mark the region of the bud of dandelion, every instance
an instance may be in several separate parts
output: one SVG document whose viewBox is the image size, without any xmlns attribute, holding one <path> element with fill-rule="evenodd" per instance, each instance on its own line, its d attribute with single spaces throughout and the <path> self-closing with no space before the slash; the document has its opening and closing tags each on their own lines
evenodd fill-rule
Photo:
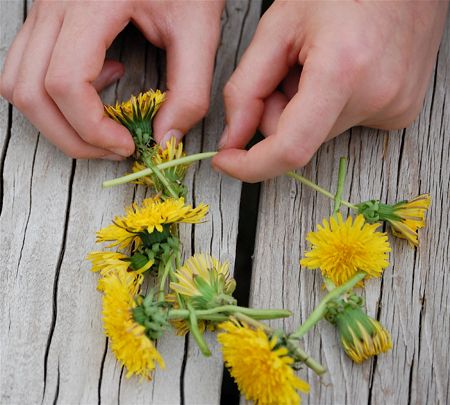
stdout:
<svg viewBox="0 0 450 405">
<path fill-rule="evenodd" d="M 377 200 L 372 200 L 361 203 L 357 205 L 359 213 L 363 215 L 368 223 L 372 223 L 381 221 L 385 221 L 389 223 L 394 236 L 407 240 L 412 245 L 417 247 L 419 244 L 417 231 L 425 226 L 425 214 L 431 203 L 431 198 L 429 194 L 422 194 L 409 201 L 402 201 L 392 205 L 384 204 Z"/>
</svg>

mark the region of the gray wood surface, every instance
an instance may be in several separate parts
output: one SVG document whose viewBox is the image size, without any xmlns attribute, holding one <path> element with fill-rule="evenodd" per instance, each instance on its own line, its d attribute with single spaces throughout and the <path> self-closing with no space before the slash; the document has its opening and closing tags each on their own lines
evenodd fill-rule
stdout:
<svg viewBox="0 0 450 405">
<path fill-rule="evenodd" d="M 427 96 L 423 111 L 413 125 L 404 131 L 386 132 L 357 128 L 324 145 L 309 165 L 300 172 L 328 189 L 335 190 L 339 157 L 349 157 L 348 176 L 344 195 L 354 202 L 375 198 L 390 202 L 414 197 L 420 193 L 430 192 L 433 199 L 431 210 L 428 215 L 426 228 L 420 232 L 421 245 L 417 251 L 410 248 L 404 240 L 392 239 L 391 265 L 385 272 L 382 280 L 369 280 L 365 293 L 369 314 L 379 319 L 391 332 L 394 346 L 392 351 L 362 365 L 353 364 L 339 348 L 337 335 L 332 325 L 322 322 L 305 339 L 305 348 L 328 368 L 329 372 L 321 380 L 311 372 L 299 373 L 311 383 L 311 394 L 302 396 L 306 404 L 447 404 L 450 399 L 450 357 L 448 347 L 450 332 L 449 224 L 450 200 L 450 102 L 450 24 L 447 20 L 445 37 L 441 46 L 432 84 Z M 299 267 L 299 260 L 304 252 L 306 234 L 325 217 L 329 217 L 332 207 L 328 200 L 287 178 L 280 178 L 262 184 L 250 303 L 255 306 L 269 306 L 290 308 L 294 313 L 293 318 L 272 324 L 292 329 L 306 318 L 324 294 L 320 274 Z"/>
<path fill-rule="evenodd" d="M 0 98 L 0 352 L 0 404 L 41 404 L 219 404 L 223 365 L 212 335 L 206 337 L 215 353 L 209 360 L 202 356 L 190 338 L 166 336 L 157 343 L 168 367 L 163 371 L 157 371 L 151 383 L 126 378 L 110 351 L 102 330 L 100 314 L 100 295 L 95 291 L 97 277 L 83 257 L 95 248 L 95 231 L 106 224 L 127 205 L 144 197 L 145 191 L 131 185 L 105 190 L 100 187 L 101 181 L 120 175 L 128 170 L 130 164 L 101 161 L 74 161 L 64 156 L 45 140 L 18 111 Z M 415 252 L 403 241 L 393 240 L 392 263 L 381 280 L 368 281 L 365 293 L 369 314 L 379 319 L 392 333 L 394 348 L 390 353 L 361 366 L 352 364 L 340 350 L 335 331 L 329 324 L 321 323 L 305 340 L 305 347 L 330 370 L 321 380 L 312 373 L 299 373 L 311 383 L 311 394 L 303 397 L 305 404 L 444 404 L 450 401 L 448 343 L 450 336 L 449 222 L 450 200 L 450 106 L 450 26 L 447 22 L 445 38 L 442 44 L 431 87 L 422 113 L 410 129 L 390 133 L 357 128 L 323 146 L 315 158 L 302 172 L 326 187 L 333 188 L 339 156 L 349 156 L 349 170 L 345 193 L 354 202 L 375 197 L 390 202 L 428 192 L 434 197 L 427 228 L 421 232 L 422 245 Z M 309 270 L 300 270 L 298 262 L 304 251 L 306 234 L 331 210 L 330 202 L 285 177 L 263 183 L 261 190 L 250 297 L 252 306 L 290 308 L 294 313 L 292 319 L 273 323 L 292 328 L 307 317 L 323 294 L 319 275 Z M 207 223 L 181 229 L 186 255 L 194 251 L 211 253 L 234 264 L 237 241 L 241 184 L 211 171 L 208 161 L 191 168 L 187 178 L 191 202 L 204 201 L 211 206 Z M 260 2 L 253 0 L 230 0 L 223 17 L 222 40 L 217 56 L 211 108 L 207 118 L 193 130 L 187 139 L 187 148 L 190 153 L 215 149 L 223 126 L 222 88 L 252 36 L 260 14 Z M 132 28 L 119 38 L 109 52 L 125 64 L 127 75 L 116 85 L 103 93 L 105 102 L 126 99 L 133 93 L 152 87 L 162 87 L 164 82 L 164 56 L 149 44 Z M 0 1 L 0 65 L 23 20 L 27 5 L 24 0 Z"/>
<path fill-rule="evenodd" d="M 198 404 L 220 403 L 223 365 L 213 334 L 206 337 L 215 354 L 206 360 L 189 338 L 166 336 L 157 344 L 166 362 L 166 370 L 156 372 L 153 383 L 139 383 L 137 379 L 127 379 L 107 347 L 107 340 L 102 333 L 100 296 L 96 290 L 97 276 L 89 271 L 90 265 L 84 259 L 86 253 L 99 248 L 95 244 L 95 231 L 104 226 L 127 205 L 144 197 L 144 190 L 131 185 L 105 190 L 100 187 L 103 180 L 118 176 L 129 170 L 129 164 L 100 161 L 74 161 L 66 157 L 49 144 L 27 121 L 23 116 L 2 99 L 0 103 L 0 138 L 2 178 L 1 246 L 0 259 L 4 271 L 0 272 L 1 319 L 0 372 L 0 403 L 74 403 L 173 404 L 177 403 Z M 207 202 L 210 207 L 208 222 L 197 226 L 185 226 L 181 230 L 186 256 L 195 251 L 210 253 L 233 264 L 236 244 L 241 184 L 212 171 L 207 161 L 191 168 L 186 181 L 190 191 L 190 202 Z M 224 125 L 221 91 L 253 33 L 260 15 L 261 1 L 239 1 L 228 2 L 223 16 L 222 39 L 217 56 L 212 96 L 213 102 L 208 117 L 193 130 L 187 141 L 187 150 L 191 153 L 215 149 Z M 117 40 L 110 51 L 111 56 L 121 60 L 126 66 L 126 76 L 114 87 L 104 92 L 104 102 L 127 99 L 132 93 L 165 85 L 163 53 L 150 46 L 135 29 L 130 29 Z M 11 42 L 22 23 L 26 3 L 18 1 L 1 2 L 1 64 Z"/>
</svg>

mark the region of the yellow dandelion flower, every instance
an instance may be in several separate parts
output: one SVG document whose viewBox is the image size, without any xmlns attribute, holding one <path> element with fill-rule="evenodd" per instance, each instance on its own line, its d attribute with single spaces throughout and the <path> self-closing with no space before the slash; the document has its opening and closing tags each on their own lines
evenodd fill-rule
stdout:
<svg viewBox="0 0 450 405">
<path fill-rule="evenodd" d="M 355 363 L 361 363 L 369 358 L 380 354 L 386 352 L 392 348 L 392 341 L 389 332 L 377 321 L 367 315 L 358 307 L 349 306 L 344 307 L 343 311 L 335 316 L 335 322 L 338 328 L 341 343 L 346 353 Z"/>
<path fill-rule="evenodd" d="M 127 255 L 118 252 L 98 251 L 88 253 L 86 259 L 92 261 L 92 271 L 100 273 L 103 278 L 115 272 L 126 271 L 130 268 L 138 274 L 142 274 L 154 264 L 154 260 L 145 260 L 137 266 L 133 262 L 133 258 Z"/>
<path fill-rule="evenodd" d="M 247 400 L 251 400 L 260 405 L 269 404 L 299 404 L 301 399 L 297 391 L 309 393 L 309 384 L 297 377 L 293 369 L 294 359 L 290 356 L 286 347 L 278 345 L 278 340 L 276 336 L 269 338 L 263 330 L 250 328 L 247 324 L 234 321 L 228 321 L 218 325 L 224 332 L 219 333 L 217 338 L 222 347 L 224 362 L 238 386 L 240 391 L 244 394 Z"/>
<path fill-rule="evenodd" d="M 181 142 L 177 143 L 176 138 L 172 137 L 166 144 L 166 149 L 159 145 L 154 145 L 154 152 L 152 155 L 152 164 L 157 165 L 187 156 L 186 155 L 183 149 L 183 143 Z M 174 181 L 178 183 L 182 182 L 186 174 L 189 164 L 185 164 L 183 165 L 178 165 L 174 167 L 162 170 L 162 174 L 170 181 Z M 160 184 L 160 180 L 153 174 L 139 178 L 133 182 L 149 187 L 153 187 Z M 134 173 L 139 172 L 147 168 L 142 162 L 135 161 L 132 167 L 132 172 Z"/>
<path fill-rule="evenodd" d="M 113 272 L 120 271 L 127 271 L 130 265 L 129 256 L 118 252 L 94 251 L 96 252 L 90 252 L 86 258 L 92 262 L 92 272 L 99 272 L 103 276 L 107 276 Z"/>
<path fill-rule="evenodd" d="M 236 285 L 235 281 L 231 276 L 229 270 L 229 264 L 220 262 L 215 258 L 206 254 L 196 254 L 185 261 L 184 265 L 176 270 L 175 275 L 177 281 L 169 283 L 171 290 L 181 295 L 192 303 L 195 309 L 207 309 L 226 304 L 236 304 L 235 299 L 231 297 Z"/>
<path fill-rule="evenodd" d="M 121 217 L 115 217 L 113 223 L 97 232 L 97 242 L 112 242 L 108 247 L 117 246 L 120 248 L 124 248 L 134 243 L 138 246 L 142 243 L 143 233 L 150 234 L 155 231 L 164 232 L 164 226 L 179 223 L 198 223 L 203 219 L 208 210 L 208 206 L 203 203 L 194 208 L 190 205 L 186 205 L 183 198 L 176 199 L 170 198 L 163 201 L 157 197 L 145 199 L 140 207 L 136 202 L 126 209 L 126 215 Z"/>
<path fill-rule="evenodd" d="M 384 269 L 389 265 L 387 253 L 391 251 L 386 233 L 376 232 L 380 224 L 367 224 L 362 215 L 358 215 L 354 220 L 349 216 L 345 222 L 339 213 L 337 219 L 333 217 L 328 221 L 324 218 L 322 226 L 318 224 L 318 231 L 308 233 L 307 240 L 311 243 L 312 248 L 299 263 L 310 269 L 319 268 L 324 276 L 332 280 L 335 285 L 341 285 L 362 269 L 370 277 L 380 277 Z"/>
<path fill-rule="evenodd" d="M 118 104 L 117 102 L 115 106 L 107 105 L 104 106 L 104 110 L 106 115 L 115 120 L 127 128 L 140 143 L 145 144 L 151 140 L 152 134 L 152 120 L 165 98 L 165 94 L 159 90 L 150 90 L 144 93 L 140 93 L 137 97 L 133 95 L 128 101 Z"/>
<path fill-rule="evenodd" d="M 101 288 L 104 294 L 103 299 L 103 319 L 105 334 L 109 337 L 111 349 L 119 362 L 127 368 L 127 378 L 133 375 L 138 375 L 144 378 L 151 379 L 151 375 L 157 364 L 162 368 L 165 367 L 163 359 L 155 347 L 153 342 L 146 336 L 144 327 L 136 322 L 133 317 L 133 309 L 137 307 L 134 298 L 139 290 L 142 279 L 138 281 L 135 274 L 122 271 L 109 275 L 101 280 Z"/>
<path fill-rule="evenodd" d="M 425 215 L 431 203 L 431 196 L 428 194 L 422 194 L 409 201 L 402 201 L 393 205 L 383 204 L 376 200 L 367 201 L 358 205 L 359 212 L 364 215 L 368 222 L 386 221 L 390 224 L 393 235 L 400 238 L 405 239 L 413 246 L 417 247 L 419 245 L 418 234 L 418 229 L 425 227 Z"/>
</svg>

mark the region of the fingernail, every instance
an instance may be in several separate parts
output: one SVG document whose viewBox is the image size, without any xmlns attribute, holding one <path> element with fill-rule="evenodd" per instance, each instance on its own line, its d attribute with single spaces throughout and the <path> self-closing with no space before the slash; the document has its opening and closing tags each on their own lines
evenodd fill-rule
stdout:
<svg viewBox="0 0 450 405">
<path fill-rule="evenodd" d="M 166 144 L 170 141 L 170 139 L 174 137 L 176 139 L 177 143 L 182 140 L 183 136 L 183 134 L 180 130 L 176 129 L 171 129 L 164 135 L 160 142 L 160 145 L 164 148 L 166 148 Z"/>
<path fill-rule="evenodd" d="M 126 158 L 122 156 L 117 154 L 109 154 L 111 155 L 106 155 L 100 158 L 104 160 L 121 161 L 125 159 Z"/>
<path fill-rule="evenodd" d="M 228 139 L 228 128 L 227 125 L 224 129 L 223 133 L 219 141 L 218 148 L 220 150 L 226 146 Z"/>
</svg>

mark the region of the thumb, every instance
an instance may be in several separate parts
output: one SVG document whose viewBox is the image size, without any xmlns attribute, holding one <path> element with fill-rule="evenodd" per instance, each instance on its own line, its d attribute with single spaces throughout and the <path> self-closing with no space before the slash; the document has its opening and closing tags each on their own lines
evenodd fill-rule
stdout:
<svg viewBox="0 0 450 405">
<path fill-rule="evenodd" d="M 206 115 L 209 107 L 210 93 L 214 64 L 215 55 L 218 43 L 219 31 L 206 34 L 200 31 L 202 27 L 197 31 L 174 38 L 167 46 L 167 88 L 166 99 L 156 117 L 154 122 L 155 140 L 163 145 L 174 135 L 179 141 L 184 134 Z"/>
</svg>

